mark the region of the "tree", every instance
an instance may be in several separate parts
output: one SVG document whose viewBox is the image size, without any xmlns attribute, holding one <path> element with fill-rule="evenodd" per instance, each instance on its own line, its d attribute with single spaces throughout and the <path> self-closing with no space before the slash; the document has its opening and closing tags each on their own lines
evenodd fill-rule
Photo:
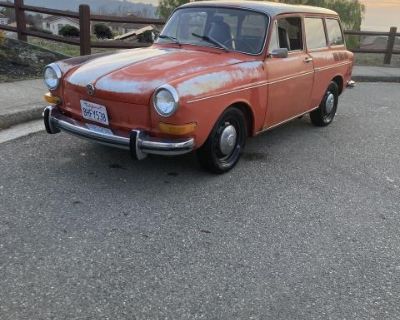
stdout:
<svg viewBox="0 0 400 320">
<path fill-rule="evenodd" d="M 365 6 L 358 0 L 277 0 L 281 2 L 293 4 L 302 4 L 307 5 L 318 6 L 327 8 L 331 9 L 335 11 L 339 14 L 344 29 L 350 30 L 354 30 L 359 31 L 361 28 L 362 19 L 363 19 L 365 11 Z M 347 39 L 347 44 L 348 48 L 355 48 L 359 46 L 359 38 L 352 36 Z"/>
<path fill-rule="evenodd" d="M 32 26 L 36 28 L 37 29 L 41 29 L 42 27 L 43 16 L 40 14 L 27 14 L 26 16 L 26 20 L 27 24 Z"/>
<path fill-rule="evenodd" d="M 331 9 L 339 13 L 344 29 L 360 31 L 362 21 L 365 11 L 365 6 L 358 0 L 273 0 L 271 1 L 293 4 L 297 4 L 317 6 Z M 175 8 L 185 3 L 189 2 L 189 0 L 161 0 L 158 10 L 158 14 L 165 19 L 169 17 L 169 16 Z M 358 37 L 352 36 L 346 41 L 349 48 L 357 47 L 359 43 Z"/>
<path fill-rule="evenodd" d="M 189 2 L 189 0 L 161 0 L 157 11 L 160 17 L 166 19 L 167 19 L 175 8 L 179 6 Z"/>
<path fill-rule="evenodd" d="M 365 6 L 358 0 L 279 0 L 278 2 L 316 6 L 332 9 L 338 13 L 341 19 L 343 25 L 345 29 L 354 30 L 360 31 L 361 25 L 365 10 Z"/>
<path fill-rule="evenodd" d="M 14 10 L 11 8 L 0 8 L 0 13 L 4 15 L 5 17 L 9 18 L 9 23 L 11 23 L 15 22 L 15 17 Z"/>
<path fill-rule="evenodd" d="M 107 25 L 103 24 L 99 23 L 101 24 L 95 24 L 94 27 L 94 33 L 98 39 L 112 39 L 113 37 L 112 31 L 111 30 Z"/>
<path fill-rule="evenodd" d="M 64 25 L 59 31 L 59 35 L 66 37 L 79 37 L 80 33 L 79 29 L 73 26 L 69 25 Z"/>
<path fill-rule="evenodd" d="M 365 10 L 365 6 L 358 0 L 274 0 L 272 1 L 293 4 L 299 4 L 324 7 L 331 9 L 339 13 L 340 16 L 345 29 L 360 30 L 361 24 Z M 158 14 L 163 18 L 167 18 L 172 12 L 175 8 L 185 3 L 189 2 L 189 0 L 161 0 L 158 10 Z"/>
</svg>

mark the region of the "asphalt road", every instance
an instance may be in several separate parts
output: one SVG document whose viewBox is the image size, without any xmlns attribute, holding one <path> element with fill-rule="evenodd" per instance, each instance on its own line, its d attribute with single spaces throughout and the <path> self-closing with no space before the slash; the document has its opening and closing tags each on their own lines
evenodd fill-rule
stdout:
<svg viewBox="0 0 400 320">
<path fill-rule="evenodd" d="M 400 319 L 400 88 L 399 84 L 361 84 L 341 98 L 338 116 L 329 128 L 313 128 L 306 117 L 249 140 L 246 153 L 236 169 L 225 175 L 216 176 L 201 171 L 192 155 L 175 158 L 152 157 L 142 162 L 132 162 L 128 153 L 98 145 L 63 134 L 52 136 L 42 133 L 0 144 L 0 319 Z"/>
</svg>

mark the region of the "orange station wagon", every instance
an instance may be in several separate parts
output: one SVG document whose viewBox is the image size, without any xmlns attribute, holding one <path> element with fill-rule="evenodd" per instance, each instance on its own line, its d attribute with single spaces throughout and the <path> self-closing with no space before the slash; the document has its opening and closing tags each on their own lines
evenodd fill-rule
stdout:
<svg viewBox="0 0 400 320">
<path fill-rule="evenodd" d="M 50 91 L 44 97 L 51 105 L 44 110 L 44 120 L 47 133 L 54 134 L 63 131 L 101 143 L 129 150 L 135 159 L 144 159 L 148 154 L 175 155 L 196 151 L 200 162 L 207 169 L 217 173 L 226 172 L 235 166 L 245 146 L 245 139 L 308 113 L 314 126 L 326 126 L 332 122 L 336 113 L 339 97 L 346 88 L 355 84 L 351 81 L 353 54 L 346 49 L 343 33 L 338 15 L 333 11 L 317 7 L 297 6 L 266 2 L 240 1 L 206 1 L 185 4 L 174 11 L 155 43 L 150 47 L 68 59 L 47 66 L 44 73 L 45 81 Z"/>
</svg>

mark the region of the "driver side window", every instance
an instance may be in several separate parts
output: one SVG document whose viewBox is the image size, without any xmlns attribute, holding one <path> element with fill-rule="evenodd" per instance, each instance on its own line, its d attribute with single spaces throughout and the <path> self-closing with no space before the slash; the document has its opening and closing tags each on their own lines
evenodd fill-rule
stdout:
<svg viewBox="0 0 400 320">
<path fill-rule="evenodd" d="M 282 18 L 276 21 L 275 21 L 272 32 L 270 41 L 269 52 L 271 52 L 275 49 L 284 48 L 288 49 L 289 53 L 291 51 L 303 50 L 302 27 L 301 17 L 289 17 L 287 18 Z"/>
<path fill-rule="evenodd" d="M 185 42 L 193 41 L 198 39 L 191 34 L 194 33 L 201 35 L 205 34 L 204 33 L 205 27 L 207 19 L 207 12 L 187 12 L 189 13 L 182 14 L 179 21 L 179 25 L 177 29 L 177 37 L 180 41 Z"/>
</svg>

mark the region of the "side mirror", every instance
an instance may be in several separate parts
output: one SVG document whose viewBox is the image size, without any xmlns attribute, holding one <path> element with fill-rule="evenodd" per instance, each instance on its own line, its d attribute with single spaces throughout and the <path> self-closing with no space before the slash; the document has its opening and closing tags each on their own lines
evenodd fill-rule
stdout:
<svg viewBox="0 0 400 320">
<path fill-rule="evenodd" d="M 276 58 L 287 58 L 289 52 L 287 48 L 281 48 L 277 49 L 274 49 L 270 54 L 271 57 Z"/>
</svg>

